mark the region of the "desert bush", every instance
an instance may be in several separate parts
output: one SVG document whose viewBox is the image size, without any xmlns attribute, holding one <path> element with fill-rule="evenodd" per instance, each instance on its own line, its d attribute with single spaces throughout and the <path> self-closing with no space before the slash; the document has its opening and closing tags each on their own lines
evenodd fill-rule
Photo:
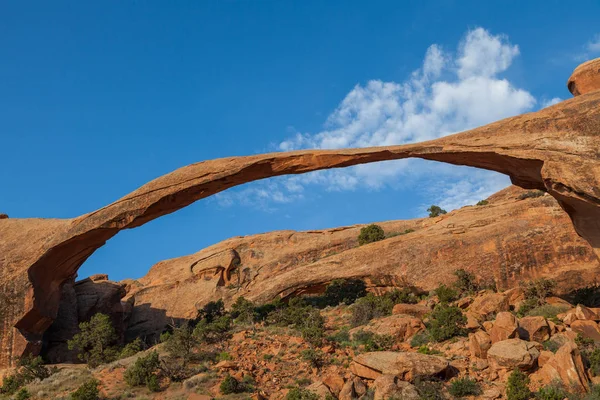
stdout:
<svg viewBox="0 0 600 400">
<path fill-rule="evenodd" d="M 365 282 L 358 279 L 335 279 L 327 287 L 324 294 L 324 299 L 325 305 L 335 306 L 341 303 L 348 305 L 353 304 L 358 299 L 367 295 Z"/>
<path fill-rule="evenodd" d="M 230 333 L 232 326 L 232 318 L 228 315 L 224 315 L 215 318 L 210 322 L 206 319 L 201 320 L 194 329 L 193 334 L 194 337 L 201 342 L 206 343 L 216 343 L 224 341 L 230 337 Z"/>
<path fill-rule="evenodd" d="M 89 322 L 83 322 L 79 324 L 80 332 L 74 335 L 72 339 L 67 342 L 69 350 L 77 350 L 79 359 L 85 362 L 93 368 L 101 364 L 113 361 L 118 358 L 118 352 L 115 346 L 117 340 L 117 336 L 109 315 L 98 313 L 91 318 Z"/>
<path fill-rule="evenodd" d="M 525 282 L 522 286 L 524 293 L 525 299 L 533 299 L 537 301 L 539 306 L 544 305 L 546 297 L 553 295 L 553 292 L 556 287 L 556 281 L 544 278 L 540 278 L 532 281 Z"/>
<path fill-rule="evenodd" d="M 254 303 L 246 299 L 240 295 L 232 305 L 230 312 L 231 316 L 236 323 L 247 324 L 251 324 L 255 322 L 258 318 L 258 314 Z"/>
<path fill-rule="evenodd" d="M 9 375 L 4 378 L 3 381 L 2 387 L 0 387 L 0 393 L 4 394 L 11 395 L 18 391 L 26 383 L 22 376 L 18 374 Z"/>
<path fill-rule="evenodd" d="M 182 326 L 174 327 L 172 333 L 164 343 L 164 348 L 171 357 L 181 359 L 184 366 L 191 360 L 194 350 L 199 343 L 198 339 L 191 327 L 187 324 L 183 324 Z"/>
<path fill-rule="evenodd" d="M 353 340 L 356 344 L 363 345 L 366 351 L 370 352 L 373 351 L 385 351 L 389 350 L 393 347 L 395 340 L 393 336 L 387 335 L 382 335 L 374 333 L 369 331 L 360 330 L 353 334 Z"/>
<path fill-rule="evenodd" d="M 428 333 L 432 340 L 439 342 L 449 339 L 456 336 L 463 335 L 465 331 L 464 327 L 467 321 L 460 308 L 441 303 L 437 305 L 429 316 L 429 320 L 426 325 Z"/>
<path fill-rule="evenodd" d="M 286 396 L 286 400 L 319 400 L 319 396 L 316 394 L 308 390 L 303 388 L 295 387 L 290 390 Z"/>
<path fill-rule="evenodd" d="M 145 346 L 144 342 L 139 338 L 136 338 L 135 340 L 125 345 L 121 351 L 120 350 L 119 358 L 125 358 L 130 357 L 138 353 L 143 350 L 144 350 Z"/>
<path fill-rule="evenodd" d="M 26 400 L 31 398 L 31 396 L 29 392 L 26 388 L 21 388 L 15 395 L 14 399 L 17 400 Z"/>
<path fill-rule="evenodd" d="M 23 386 L 37 379 L 43 380 L 49 377 L 54 371 L 46 367 L 41 356 L 27 355 L 19 359 L 16 371 L 14 374 L 6 376 L 0 389 L 0 393 L 9 395 L 14 394 Z"/>
<path fill-rule="evenodd" d="M 507 395 L 507 400 L 527 400 L 532 398 L 533 394 L 529 388 L 529 384 L 530 380 L 528 376 L 523 372 L 516 368 L 509 376 L 506 387 Z"/>
<path fill-rule="evenodd" d="M 420 400 L 444 400 L 447 398 L 444 394 L 444 386 L 442 382 L 428 380 L 416 379 L 414 383 L 419 395 Z"/>
<path fill-rule="evenodd" d="M 300 324 L 299 329 L 304 340 L 313 346 L 320 346 L 325 335 L 325 323 L 324 319 L 320 314 L 318 310 L 314 309 L 309 312 L 309 313 L 304 321 Z"/>
<path fill-rule="evenodd" d="M 539 389 L 537 393 L 535 394 L 535 398 L 541 400 L 563 400 L 569 398 L 570 396 L 569 392 L 559 383 L 554 383 L 556 384 L 547 385 Z"/>
<path fill-rule="evenodd" d="M 554 305 L 546 304 L 544 305 L 535 307 L 525 312 L 524 315 L 529 316 L 542 316 L 547 319 L 556 321 L 558 320 L 557 315 L 566 311 L 571 307 L 564 305 Z M 518 313 L 522 313 L 521 307 Z"/>
<path fill-rule="evenodd" d="M 440 302 L 445 303 L 449 303 L 458 299 L 458 295 L 457 291 L 443 284 L 434 290 L 434 292 L 437 296 Z"/>
<path fill-rule="evenodd" d="M 419 348 L 431 342 L 431 338 L 428 333 L 429 332 L 425 331 L 423 332 L 419 332 L 414 335 L 411 339 L 410 345 L 414 348 Z"/>
<path fill-rule="evenodd" d="M 305 300 L 299 297 L 291 298 L 287 305 L 283 305 L 278 307 L 267 315 L 267 323 L 272 325 L 283 326 L 300 326 L 307 317 L 313 308 L 313 307 L 307 304 Z"/>
<path fill-rule="evenodd" d="M 224 379 L 221 383 L 219 388 L 221 393 L 225 395 L 229 394 L 242 393 L 248 391 L 249 388 L 247 384 L 239 381 L 231 375 L 227 374 Z"/>
<path fill-rule="evenodd" d="M 582 400 L 600 400 L 600 385 L 592 385 L 590 388 L 589 392 L 584 396 Z"/>
<path fill-rule="evenodd" d="M 197 373 L 197 369 L 190 368 L 187 364 L 184 363 L 179 359 L 171 357 L 164 357 L 160 359 L 160 368 L 161 374 L 169 378 L 170 381 L 175 382 L 181 382 Z"/>
<path fill-rule="evenodd" d="M 372 224 L 365 227 L 361 228 L 360 233 L 358 237 L 358 242 L 360 246 L 366 244 L 371 243 L 385 239 L 385 233 L 383 229 L 379 226 L 375 224 Z"/>
<path fill-rule="evenodd" d="M 159 355 L 155 350 L 146 355 L 138 358 L 135 363 L 126 370 L 123 376 L 126 383 L 132 387 L 145 385 L 153 391 L 151 385 L 153 388 L 158 381 L 156 374 L 160 366 Z"/>
<path fill-rule="evenodd" d="M 212 301 L 206 304 L 203 308 L 198 311 L 197 319 L 193 322 L 196 323 L 202 320 L 206 320 L 208 323 L 212 322 L 216 318 L 224 316 L 226 314 L 225 312 L 224 303 L 222 299 L 217 300 L 219 301 Z"/>
<path fill-rule="evenodd" d="M 475 276 L 471 273 L 463 269 L 459 269 L 453 272 L 457 279 L 453 286 L 461 293 L 471 294 L 481 289 L 480 288 L 476 280 Z"/>
<path fill-rule="evenodd" d="M 419 300 L 409 288 L 403 288 L 403 289 L 391 291 L 379 296 L 369 293 L 365 296 L 358 299 L 351 307 L 351 322 L 353 326 L 359 326 L 368 323 L 371 319 L 391 315 L 394 305 L 402 303 L 413 304 Z"/>
<path fill-rule="evenodd" d="M 76 391 L 71 394 L 71 400 L 99 400 L 99 389 L 100 381 L 92 379 L 83 383 Z"/>
<path fill-rule="evenodd" d="M 321 350 L 317 350 L 312 348 L 301 351 L 301 358 L 309 363 L 313 367 L 319 369 L 326 364 L 326 360 L 325 355 Z"/>
<path fill-rule="evenodd" d="M 481 200 L 479 201 L 478 201 L 476 205 L 478 206 L 482 206 L 490 204 L 488 200 Z"/>
<path fill-rule="evenodd" d="M 535 190 L 531 191 L 528 191 L 518 196 L 519 201 L 520 200 L 523 200 L 529 198 L 535 198 L 539 197 L 544 196 L 545 192 L 540 190 Z"/>
<path fill-rule="evenodd" d="M 337 331 L 333 334 L 328 337 L 328 340 L 334 342 L 341 344 L 348 344 L 350 341 L 349 327 L 342 327 Z"/>
<path fill-rule="evenodd" d="M 553 353 L 556 353 L 561 346 L 561 344 L 555 340 L 554 339 L 550 339 L 543 342 L 542 341 L 542 345 L 543 349 L 549 351 Z"/>
<path fill-rule="evenodd" d="M 481 388 L 480 384 L 476 381 L 468 377 L 459 378 L 452 381 L 448 391 L 452 396 L 459 398 L 466 396 L 475 395 L 481 394 Z"/>
<path fill-rule="evenodd" d="M 447 211 L 436 205 L 431 205 L 427 210 L 428 213 L 429 211 L 429 217 L 432 218 L 437 217 L 443 214 L 445 214 L 448 212 Z"/>
<path fill-rule="evenodd" d="M 410 233 L 415 232 L 415 230 L 410 228 L 400 232 L 393 232 L 386 234 L 386 238 L 390 238 L 398 236 L 405 235 Z"/>
</svg>

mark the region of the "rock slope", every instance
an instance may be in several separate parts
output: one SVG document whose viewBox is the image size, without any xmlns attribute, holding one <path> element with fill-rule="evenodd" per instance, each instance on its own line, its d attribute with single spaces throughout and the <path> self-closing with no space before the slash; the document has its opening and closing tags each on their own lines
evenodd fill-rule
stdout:
<svg viewBox="0 0 600 400">
<path fill-rule="evenodd" d="M 66 220 L 22 219 L 0 219 L 0 268 L 2 279 L 0 285 L 0 308 L 2 312 L 2 326 L 0 330 L 0 367 L 9 365 L 23 353 L 39 351 L 42 335 L 57 316 L 62 285 L 71 279 L 84 261 L 110 238 L 123 229 L 133 228 L 233 186 L 268 177 L 332 168 L 338 168 L 365 163 L 414 157 L 493 170 L 510 176 L 513 183 L 522 187 L 545 190 L 555 198 L 570 217 L 577 232 L 589 242 L 596 252 L 600 252 L 600 202 L 598 150 L 600 143 L 600 84 L 595 76 L 599 74 L 594 62 L 579 66 L 568 84 L 576 97 L 540 111 L 507 119 L 465 132 L 423 143 L 362 149 L 312 150 L 228 158 L 202 162 L 184 167 L 151 182 L 110 205 L 80 217 Z"/>
</svg>

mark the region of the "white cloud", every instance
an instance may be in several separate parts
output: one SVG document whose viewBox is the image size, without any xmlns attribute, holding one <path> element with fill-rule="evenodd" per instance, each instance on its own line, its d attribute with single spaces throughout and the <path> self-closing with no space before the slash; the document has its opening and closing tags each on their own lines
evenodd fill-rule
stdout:
<svg viewBox="0 0 600 400">
<path fill-rule="evenodd" d="M 587 51 L 593 54 L 595 54 L 600 53 L 600 34 L 596 34 L 593 39 L 588 42 L 586 46 Z"/>
<path fill-rule="evenodd" d="M 500 75 L 509 68 L 519 53 L 518 46 L 511 44 L 505 35 L 494 35 L 481 27 L 468 32 L 458 45 L 456 53 L 449 52 L 434 44 L 427 49 L 422 66 L 403 83 L 372 80 L 363 85 L 358 84 L 351 90 L 327 119 L 324 130 L 313 134 L 297 132 L 279 144 L 278 149 L 285 151 L 304 148 L 331 149 L 335 148 L 392 145 L 430 140 L 532 110 L 537 101 L 528 91 L 518 88 Z M 428 164 L 412 160 L 401 160 L 319 172 L 286 178 L 277 185 L 283 196 L 300 193 L 304 185 L 319 185 L 328 190 L 352 190 L 362 187 L 377 189 L 385 186 L 406 187 L 405 182 L 417 183 L 433 174 L 439 178 L 431 195 L 432 199 L 451 209 L 482 199 L 509 183 L 507 178 L 494 173 L 439 164 Z"/>
<path fill-rule="evenodd" d="M 542 102 L 542 107 L 540 108 L 545 108 L 556 104 L 562 101 L 562 99 L 558 97 L 554 97 L 554 98 Z"/>
</svg>

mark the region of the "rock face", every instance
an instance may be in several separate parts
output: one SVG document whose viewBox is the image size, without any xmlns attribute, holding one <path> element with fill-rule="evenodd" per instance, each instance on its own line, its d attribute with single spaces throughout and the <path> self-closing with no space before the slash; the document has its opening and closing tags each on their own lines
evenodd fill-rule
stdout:
<svg viewBox="0 0 600 400">
<path fill-rule="evenodd" d="M 554 197 L 569 216 L 576 230 L 596 251 L 600 253 L 600 194 L 599 190 L 600 168 L 597 150 L 600 145 L 600 87 L 594 76 L 598 73 L 594 63 L 580 66 L 571 77 L 569 85 L 576 97 L 540 111 L 507 119 L 465 132 L 422 143 L 374 148 L 334 150 L 310 150 L 220 159 L 193 164 L 156 179 L 110 205 L 80 217 L 66 220 L 22 219 L 0 219 L 0 277 L 0 309 L 3 313 L 0 341 L 0 367 L 11 365 L 14 358 L 26 352 L 39 352 L 42 335 L 57 316 L 62 285 L 74 277 L 79 267 L 97 249 L 121 230 L 137 227 L 149 221 L 182 208 L 198 200 L 243 183 L 270 177 L 382 161 L 414 157 L 493 170 L 510 176 L 513 183 L 524 188 L 544 190 Z M 466 230 L 454 229 L 457 234 Z"/>
<path fill-rule="evenodd" d="M 382 375 L 391 375 L 399 378 L 405 381 L 410 381 L 420 377 L 429 377 L 438 376 L 446 371 L 449 365 L 448 361 L 442 357 L 417 353 L 410 353 L 386 351 L 363 353 L 355 357 L 350 366 L 350 370 L 357 376 L 369 379 L 376 379 Z"/>
</svg>

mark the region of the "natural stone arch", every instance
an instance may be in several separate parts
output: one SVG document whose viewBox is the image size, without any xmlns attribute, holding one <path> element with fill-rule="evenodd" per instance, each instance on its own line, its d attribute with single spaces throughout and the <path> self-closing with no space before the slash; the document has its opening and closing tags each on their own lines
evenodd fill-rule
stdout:
<svg viewBox="0 0 600 400">
<path fill-rule="evenodd" d="M 600 58 L 577 68 L 568 83 L 570 91 L 579 96 L 540 111 L 502 120 L 473 130 L 418 144 L 343 150 L 308 150 L 212 160 L 186 166 L 152 181 L 106 207 L 74 219 L 0 219 L 0 269 L 2 273 L 0 292 L 2 322 L 0 333 L 0 367 L 11 365 L 14 359 L 27 351 L 38 352 L 43 333 L 57 315 L 61 284 L 72 278 L 86 259 L 120 230 L 134 228 L 207 197 L 237 185 L 270 177 L 412 157 L 488 169 L 508 175 L 514 184 L 525 188 L 545 190 L 555 198 L 570 217 L 578 233 L 600 254 L 600 167 L 598 150 L 600 146 Z"/>
</svg>

